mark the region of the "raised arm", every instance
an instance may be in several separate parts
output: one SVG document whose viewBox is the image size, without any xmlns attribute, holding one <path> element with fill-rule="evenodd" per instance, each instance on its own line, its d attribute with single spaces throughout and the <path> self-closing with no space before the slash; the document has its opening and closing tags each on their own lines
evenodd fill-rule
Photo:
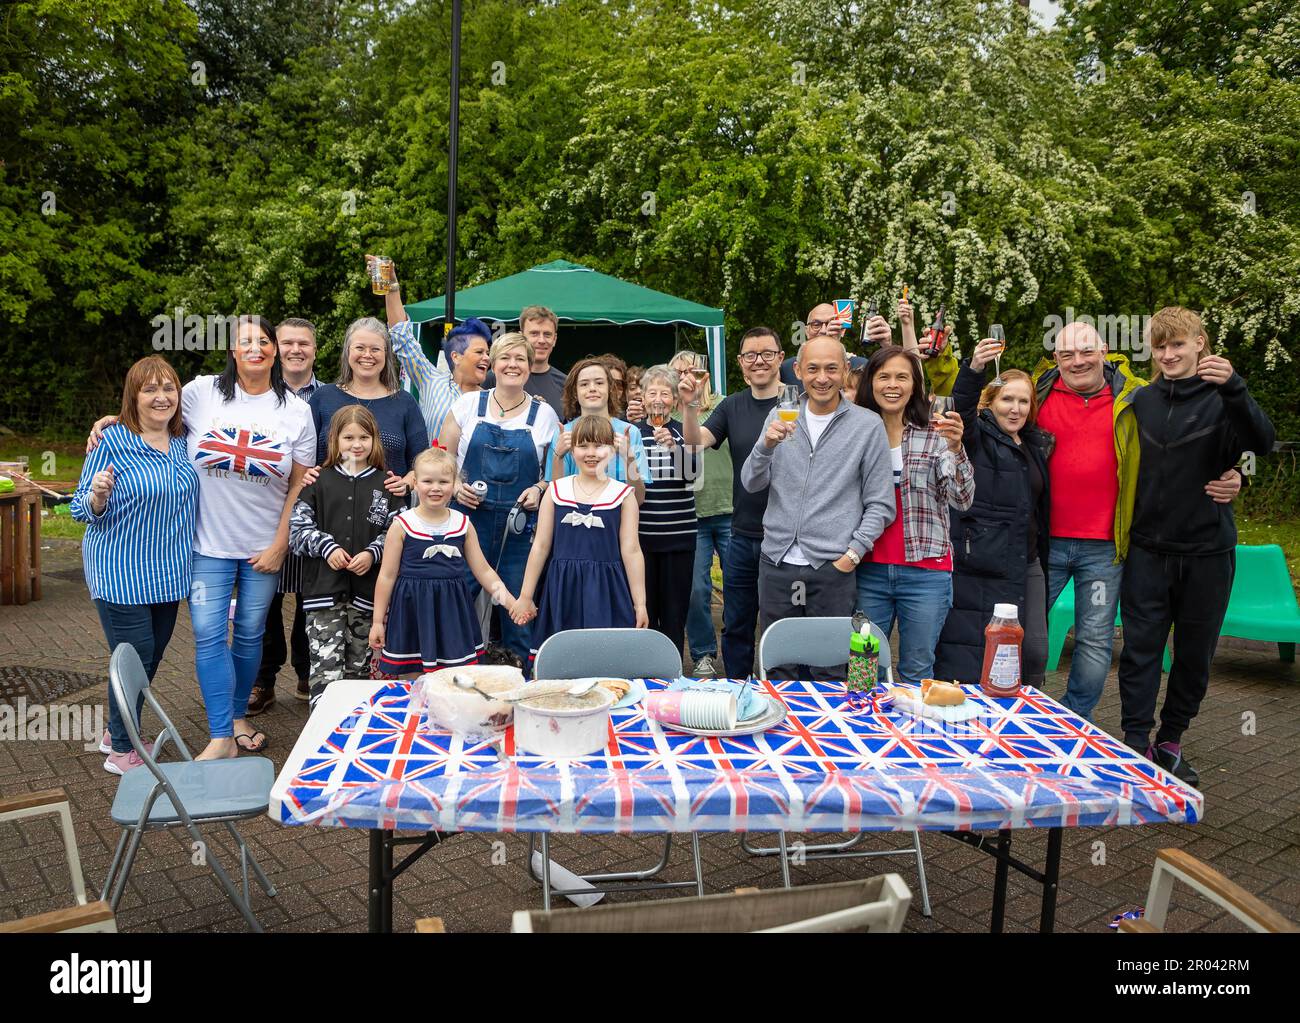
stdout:
<svg viewBox="0 0 1300 1023">
<path fill-rule="evenodd" d="M 698 402 L 698 383 L 691 374 L 683 373 L 679 381 L 679 394 L 681 398 L 682 414 L 682 429 L 684 442 L 695 447 L 717 447 L 720 441 L 711 431 L 700 424 Z"/>
</svg>

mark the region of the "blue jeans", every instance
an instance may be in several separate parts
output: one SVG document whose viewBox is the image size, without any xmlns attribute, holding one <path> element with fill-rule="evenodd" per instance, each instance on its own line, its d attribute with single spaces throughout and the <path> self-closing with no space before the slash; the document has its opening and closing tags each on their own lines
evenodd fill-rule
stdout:
<svg viewBox="0 0 1300 1023">
<path fill-rule="evenodd" d="M 1050 541 L 1047 606 L 1050 610 L 1068 580 L 1073 576 L 1075 595 L 1075 642 L 1066 692 L 1062 702 L 1071 710 L 1088 720 L 1101 696 L 1111 664 L 1116 614 L 1120 596 L 1123 566 L 1114 564 L 1115 547 L 1112 541 L 1052 537 Z"/>
<path fill-rule="evenodd" d="M 723 558 L 724 600 L 722 642 L 722 651 L 727 677 L 737 679 L 748 679 L 753 673 L 755 649 L 755 637 L 759 613 L 759 595 L 758 586 L 762 539 L 732 532 Z"/>
<path fill-rule="evenodd" d="M 469 513 L 483 554 L 488 563 L 494 567 L 508 591 L 517 596 L 522 585 L 528 558 L 535 534 L 536 513 L 529 513 L 527 529 L 521 534 L 508 536 L 502 550 L 502 539 L 512 505 L 490 506 L 485 504 Z M 498 615 L 503 645 L 528 663 L 532 643 L 533 625 L 517 626 L 501 607 L 493 606 L 493 614 Z M 476 600 L 481 588 L 467 568 L 466 572 L 471 600 Z M 486 644 L 489 638 L 486 634 L 482 639 Z M 498 550 L 502 554 L 497 561 Z"/>
<path fill-rule="evenodd" d="M 130 644 L 137 652 L 151 682 L 172 636 L 178 610 L 179 601 L 140 605 L 119 604 L 97 599 L 94 602 L 111 652 L 122 643 Z M 113 753 L 125 753 L 133 749 L 110 685 L 109 698 L 109 728 Z M 137 699 L 134 711 L 137 728 L 144 699 L 143 691 Z"/>
<path fill-rule="evenodd" d="M 233 734 L 233 719 L 246 717 L 249 696 L 260 664 L 268 607 L 275 593 L 279 574 L 257 572 L 246 560 L 209 557 L 195 552 L 193 556 L 193 579 L 189 603 L 195 643 L 196 672 L 204 700 L 211 738 L 230 738 Z M 232 640 L 227 642 L 230 601 L 237 586 L 238 596 Z"/>
<path fill-rule="evenodd" d="M 717 658 L 718 648 L 711 610 L 712 592 L 711 571 L 715 550 L 721 563 L 725 564 L 727 547 L 731 536 L 731 514 L 698 518 L 697 523 L 697 539 L 694 566 L 694 577 L 687 619 L 687 638 L 692 660 L 697 661 L 706 656 Z"/>
<path fill-rule="evenodd" d="M 932 676 L 935 650 L 952 601 L 952 576 L 950 572 L 907 565 L 880 564 L 865 562 L 857 568 L 857 606 L 888 636 L 897 620 L 899 632 L 899 655 L 896 673 L 901 681 L 913 684 Z"/>
</svg>

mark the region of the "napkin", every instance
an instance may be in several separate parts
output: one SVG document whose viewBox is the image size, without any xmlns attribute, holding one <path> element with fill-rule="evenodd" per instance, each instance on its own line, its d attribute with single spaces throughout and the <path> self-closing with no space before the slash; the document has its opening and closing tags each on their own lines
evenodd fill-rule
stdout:
<svg viewBox="0 0 1300 1023">
<path fill-rule="evenodd" d="M 755 718 L 767 710 L 767 703 L 752 685 L 745 685 L 725 679 L 694 679 L 680 676 L 667 686 L 667 690 L 683 690 L 708 691 L 734 693 L 737 697 L 737 721 L 745 721 Z"/>
</svg>

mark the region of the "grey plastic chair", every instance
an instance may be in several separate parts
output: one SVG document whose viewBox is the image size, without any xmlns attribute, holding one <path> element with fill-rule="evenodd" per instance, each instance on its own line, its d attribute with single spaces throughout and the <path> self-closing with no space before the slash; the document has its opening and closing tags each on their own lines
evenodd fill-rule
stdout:
<svg viewBox="0 0 1300 1023">
<path fill-rule="evenodd" d="M 559 679 L 601 676 L 675 679 L 683 673 L 680 651 L 667 636 L 654 630 L 609 628 L 568 630 L 554 634 L 544 641 L 535 658 L 534 673 L 535 678 Z M 615 892 L 695 887 L 697 895 L 704 895 L 698 834 L 691 834 L 695 879 L 687 882 L 648 882 L 666 868 L 670 859 L 673 835 L 666 835 L 663 852 L 659 862 L 647 870 L 585 875 L 580 876 L 598 891 Z M 529 871 L 543 887 L 544 907 L 549 909 L 551 895 L 589 894 L 592 889 L 552 890 L 549 879 L 549 834 L 541 833 L 543 876 L 538 877 L 531 864 L 536 835 L 530 835 Z"/>
<path fill-rule="evenodd" d="M 124 642 L 113 651 L 109 668 L 111 690 L 133 746 L 145 766 L 129 771 L 121 777 L 111 810 L 111 819 L 123 828 L 100 898 L 107 901 L 112 887 L 111 908 L 116 911 L 145 831 L 183 827 L 205 852 L 205 858 L 226 893 L 254 932 L 263 931 L 251 909 L 249 894 L 249 866 L 269 897 L 277 893 L 232 822 L 258 817 L 266 813 L 275 772 L 272 760 L 257 757 L 195 762 L 179 732 L 151 691 L 148 676 L 135 649 Z M 242 898 L 197 825 L 223 823 L 240 849 L 243 888 Z M 140 693 L 164 726 L 151 755 L 144 743 L 133 713 Z M 173 743 L 182 759 L 178 762 L 159 763 L 157 759 L 168 741 Z"/>
<path fill-rule="evenodd" d="M 846 662 L 853 621 L 848 617 L 807 617 L 778 620 L 766 629 L 759 641 L 759 670 L 762 677 L 767 678 L 771 668 L 781 665 L 806 665 L 810 667 L 829 667 Z M 848 841 L 805 846 L 805 858 L 863 858 L 885 856 L 915 856 L 924 916 L 930 917 L 931 909 L 918 830 L 913 830 L 913 850 L 850 851 L 867 836 L 864 831 Z M 778 847 L 766 848 L 750 845 L 747 834 L 741 834 L 742 849 L 754 856 L 780 856 L 783 882 L 786 888 L 791 887 L 787 845 L 784 833 L 778 833 Z M 871 623 L 872 633 L 880 642 L 879 679 L 888 684 L 893 684 L 892 659 L 888 638 L 875 623 Z"/>
</svg>

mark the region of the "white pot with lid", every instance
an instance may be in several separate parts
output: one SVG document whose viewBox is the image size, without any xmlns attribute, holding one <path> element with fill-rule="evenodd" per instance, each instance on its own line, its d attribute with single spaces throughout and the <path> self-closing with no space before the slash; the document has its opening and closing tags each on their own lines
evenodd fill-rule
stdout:
<svg viewBox="0 0 1300 1023">
<path fill-rule="evenodd" d="M 515 742 L 516 748 L 535 755 L 551 758 L 573 758 L 587 756 L 603 749 L 607 743 L 611 708 L 616 699 L 614 694 L 606 688 L 597 686 L 578 698 L 561 693 L 535 697 L 516 704 L 514 716 Z"/>
</svg>

